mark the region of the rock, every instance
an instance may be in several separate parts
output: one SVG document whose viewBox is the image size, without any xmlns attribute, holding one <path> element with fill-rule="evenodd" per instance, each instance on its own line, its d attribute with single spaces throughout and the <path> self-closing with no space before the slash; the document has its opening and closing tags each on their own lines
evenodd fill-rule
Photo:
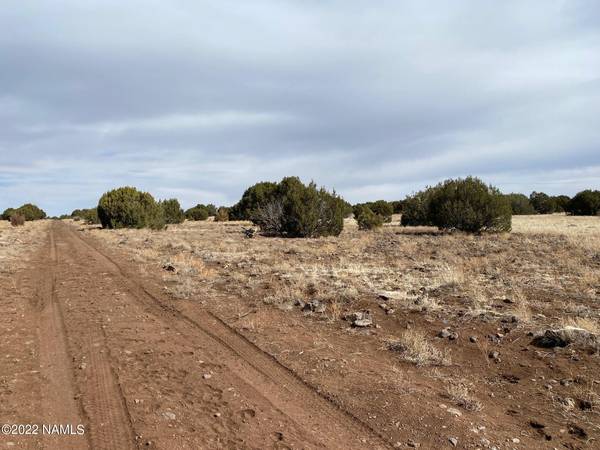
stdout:
<svg viewBox="0 0 600 450">
<path fill-rule="evenodd" d="M 519 444 L 520 443 L 520 439 L 518 438 L 514 438 L 510 441 L 515 444 Z"/>
<path fill-rule="evenodd" d="M 203 379 L 209 379 L 213 376 L 211 374 L 207 373 L 202 375 Z"/>
<path fill-rule="evenodd" d="M 455 340 L 458 338 L 458 334 L 454 331 L 453 331 L 448 327 L 446 327 L 438 333 L 438 337 L 442 338 L 446 338 L 450 340 Z"/>
<path fill-rule="evenodd" d="M 349 320 L 354 327 L 369 327 L 373 325 L 372 315 L 370 311 L 366 310 L 366 311 L 353 312 L 347 316 L 347 320 Z"/>
<path fill-rule="evenodd" d="M 169 420 L 174 420 L 176 419 L 176 415 L 172 412 L 171 411 L 170 411 L 163 412 L 162 416 Z"/>
<path fill-rule="evenodd" d="M 569 343 L 562 334 L 555 330 L 546 330 L 543 335 L 534 337 L 531 343 L 538 347 L 545 348 L 566 347 Z"/>
<path fill-rule="evenodd" d="M 458 443 L 458 439 L 454 437 L 451 437 L 448 439 L 449 441 L 452 445 L 452 446 L 456 447 Z"/>
<path fill-rule="evenodd" d="M 565 347 L 570 344 L 577 343 L 585 345 L 596 346 L 600 344 L 600 336 L 581 328 L 571 326 L 567 326 L 560 329 L 548 329 L 541 335 L 535 336 L 531 342 L 535 346 L 543 348 Z"/>
<path fill-rule="evenodd" d="M 411 439 L 410 438 L 407 442 L 407 446 L 413 448 L 418 448 L 420 447 L 420 443 L 416 442 Z"/>
<path fill-rule="evenodd" d="M 490 351 L 488 355 L 490 359 L 494 359 L 495 360 L 499 359 L 499 357 L 500 355 L 498 351 Z"/>
<path fill-rule="evenodd" d="M 455 408 L 449 408 L 448 407 L 447 412 L 455 416 L 462 416 L 462 412 L 459 410 Z"/>
<path fill-rule="evenodd" d="M 163 270 L 170 272 L 176 272 L 176 270 L 175 266 L 171 263 L 165 263 L 162 268 L 163 268 Z"/>
<path fill-rule="evenodd" d="M 313 299 L 306 303 L 302 302 L 301 300 L 296 303 L 301 302 L 301 307 L 302 311 L 306 312 L 323 313 L 326 311 L 326 305 L 317 299 Z"/>
<path fill-rule="evenodd" d="M 476 343 L 478 340 L 479 339 L 475 336 L 471 336 L 470 335 L 469 340 L 472 343 Z"/>
</svg>

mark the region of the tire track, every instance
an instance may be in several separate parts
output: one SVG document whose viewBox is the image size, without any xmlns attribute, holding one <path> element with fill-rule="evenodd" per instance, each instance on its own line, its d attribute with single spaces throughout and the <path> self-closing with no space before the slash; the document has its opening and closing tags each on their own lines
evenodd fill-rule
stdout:
<svg viewBox="0 0 600 450">
<path fill-rule="evenodd" d="M 41 389 L 41 418 L 43 424 L 71 425 L 75 427 L 84 423 L 80 408 L 75 399 L 76 393 L 71 360 L 68 352 L 66 331 L 61 309 L 56 296 L 56 278 L 55 269 L 57 262 L 56 245 L 52 229 L 49 234 L 49 255 L 47 260 L 42 262 L 46 270 L 41 270 L 40 287 L 38 294 L 37 305 L 39 310 L 38 334 L 40 371 L 44 384 Z M 81 449 L 90 448 L 89 442 L 86 435 L 53 435 L 42 437 L 41 442 L 44 448 Z"/>
<path fill-rule="evenodd" d="M 341 408 L 313 388 L 273 357 L 263 351 L 210 312 L 201 309 L 192 317 L 167 304 L 137 281 L 135 275 L 129 273 L 117 262 L 66 226 L 62 225 L 66 239 L 79 243 L 86 248 L 91 257 L 95 258 L 109 271 L 117 275 L 120 281 L 136 300 L 154 315 L 169 323 L 174 329 L 181 330 L 184 335 L 195 335 L 212 342 L 226 366 L 287 416 L 307 430 L 309 435 L 329 448 L 390 448 L 389 443 L 379 434 L 362 421 Z"/>
</svg>

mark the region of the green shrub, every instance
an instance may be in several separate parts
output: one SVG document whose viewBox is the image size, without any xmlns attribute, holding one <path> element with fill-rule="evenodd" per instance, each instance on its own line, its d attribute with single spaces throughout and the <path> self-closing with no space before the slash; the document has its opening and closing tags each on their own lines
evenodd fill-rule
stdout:
<svg viewBox="0 0 600 450">
<path fill-rule="evenodd" d="M 166 224 L 177 224 L 182 223 L 185 219 L 185 215 L 177 199 L 170 199 L 159 202 L 164 214 Z"/>
<path fill-rule="evenodd" d="M 229 220 L 229 208 L 225 207 L 219 207 L 215 215 L 215 221 L 220 222 L 224 222 Z"/>
<path fill-rule="evenodd" d="M 364 230 L 369 230 L 381 227 L 384 221 L 382 216 L 373 212 L 369 207 L 362 207 L 359 211 L 356 217 L 359 229 Z"/>
<path fill-rule="evenodd" d="M 511 221 L 512 215 L 509 202 L 496 188 L 487 185 L 477 178 L 467 177 L 466 179 L 448 180 L 438 185 L 432 195 L 430 203 L 430 209 L 431 223 L 441 229 L 456 229 L 468 232 L 506 232 L 511 230 Z"/>
<path fill-rule="evenodd" d="M 551 197 L 546 194 L 542 192 L 537 192 L 533 191 L 530 196 L 530 201 L 533 207 L 538 214 L 553 214 L 556 210 L 556 205 L 555 201 Z"/>
<path fill-rule="evenodd" d="M 209 210 L 205 205 L 199 204 L 185 211 L 185 217 L 189 220 L 198 221 L 202 221 L 207 220 L 209 216 Z"/>
<path fill-rule="evenodd" d="M 41 220 L 46 218 L 46 213 L 41 209 L 35 205 L 28 203 L 18 208 L 12 213 L 24 216 L 26 221 Z"/>
<path fill-rule="evenodd" d="M 12 226 L 23 226 L 26 220 L 24 216 L 20 214 L 14 213 L 13 213 L 10 218 L 10 222 Z"/>
<path fill-rule="evenodd" d="M 512 214 L 509 201 L 498 189 L 487 185 L 477 178 L 467 177 L 466 179 L 448 180 L 408 198 L 405 203 L 402 221 L 402 225 L 432 225 L 445 230 L 458 230 L 475 233 L 482 232 L 501 232 L 510 231 Z"/>
<path fill-rule="evenodd" d="M 526 195 L 517 193 L 506 194 L 506 197 L 510 204 L 513 215 L 532 215 L 536 213 L 536 211 L 533 207 L 529 199 Z"/>
<path fill-rule="evenodd" d="M 100 222 L 98 215 L 98 211 L 97 208 L 89 208 L 87 209 L 76 209 L 71 213 L 70 217 L 75 220 L 81 220 L 87 223 L 92 224 L 99 224 Z M 66 218 L 70 216 L 62 216 L 59 218 Z"/>
<path fill-rule="evenodd" d="M 585 216 L 598 215 L 600 211 L 600 191 L 594 190 L 584 190 L 575 195 L 568 203 L 566 207 L 566 210 L 569 214 L 581 216 Z"/>
<path fill-rule="evenodd" d="M 429 213 L 431 197 L 436 188 L 427 188 L 424 190 L 416 193 L 406 198 L 403 203 L 403 209 L 401 219 L 401 225 L 406 226 L 433 226 Z"/>
<path fill-rule="evenodd" d="M 149 193 L 139 191 L 133 187 L 122 187 L 105 193 L 100 199 L 97 210 L 100 221 L 103 227 L 111 229 L 118 228 L 140 228 L 163 229 L 165 225 L 165 219 L 163 210 L 160 206 Z"/>
<path fill-rule="evenodd" d="M 277 190 L 277 183 L 269 182 L 259 182 L 247 189 L 238 203 L 237 203 L 229 210 L 229 216 L 231 220 L 251 220 L 256 215 L 259 205 L 263 205 L 275 195 Z"/>
<path fill-rule="evenodd" d="M 217 212 L 217 209 L 215 205 L 213 204 L 207 204 L 206 207 L 210 216 L 216 216 Z"/>
<path fill-rule="evenodd" d="M 394 215 L 395 214 L 400 214 L 404 211 L 403 210 L 404 201 L 398 200 L 400 201 L 394 201 L 390 202 L 392 206 Z"/>
<path fill-rule="evenodd" d="M 8 208 L 2 213 L 1 218 L 3 220 L 10 220 L 13 215 L 15 214 L 16 210 L 13 208 Z"/>
<path fill-rule="evenodd" d="M 360 215 L 363 208 L 368 208 L 375 214 L 379 215 L 382 219 L 383 222 L 391 222 L 394 210 L 392 204 L 384 200 L 380 200 L 373 202 L 369 202 L 355 205 L 353 208 L 353 212 L 356 219 Z"/>
<path fill-rule="evenodd" d="M 555 205 L 556 212 L 566 212 L 567 210 L 567 205 L 568 205 L 570 200 L 571 200 L 569 196 L 564 195 L 560 195 L 558 196 L 552 196 L 551 198 Z"/>
<path fill-rule="evenodd" d="M 251 221 L 260 226 L 264 234 L 292 237 L 313 237 L 335 235 L 339 235 L 343 228 L 344 202 L 335 192 L 329 193 L 323 188 L 318 189 L 315 183 L 311 182 L 308 186 L 303 184 L 297 177 L 286 177 L 279 184 L 272 183 L 268 185 L 260 183 L 248 189 L 245 193 L 251 193 L 247 198 L 251 197 L 252 201 L 245 204 L 249 209 L 244 212 L 252 211 Z M 260 191 L 260 195 L 255 194 Z"/>
</svg>

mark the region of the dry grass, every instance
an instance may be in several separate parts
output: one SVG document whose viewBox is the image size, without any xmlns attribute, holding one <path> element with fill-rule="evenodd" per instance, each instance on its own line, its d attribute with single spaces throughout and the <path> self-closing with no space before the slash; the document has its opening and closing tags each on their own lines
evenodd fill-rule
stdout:
<svg viewBox="0 0 600 450">
<path fill-rule="evenodd" d="M 391 339 L 386 342 L 387 348 L 393 351 L 398 352 L 402 355 L 403 359 L 420 366 L 432 365 L 437 366 L 446 366 L 451 364 L 451 360 L 447 352 L 439 349 L 428 341 L 425 335 L 420 331 L 411 329 L 404 332 L 399 338 Z"/>
<path fill-rule="evenodd" d="M 397 222 L 388 223 L 377 233 L 359 231 L 352 220 L 347 221 L 341 236 L 316 239 L 292 239 L 257 237 L 247 240 L 240 231 L 245 222 L 192 222 L 171 226 L 165 231 L 131 230 L 94 230 L 90 232 L 113 245 L 125 248 L 148 274 L 170 261 L 176 268 L 176 273 L 164 273 L 166 288 L 177 297 L 194 299 L 202 291 L 202 299 L 211 299 L 210 292 L 228 293 L 288 309 L 295 300 L 307 301 L 315 299 L 327 304 L 327 318 L 337 322 L 347 313 L 362 308 L 372 308 L 381 294 L 395 311 L 419 311 L 440 319 L 462 312 L 473 318 L 514 316 L 524 325 L 552 325 L 550 318 L 557 316 L 556 305 L 590 319 L 600 319 L 600 306 L 596 300 L 600 286 L 600 218 L 552 216 L 515 216 L 513 222 L 514 233 L 498 236 L 442 235 L 428 229 L 399 227 Z M 504 299 L 512 299 L 511 303 L 500 309 Z"/>
<path fill-rule="evenodd" d="M 446 387 L 446 396 L 455 403 L 467 410 L 472 411 L 480 411 L 483 407 L 481 402 L 477 398 L 473 396 L 466 382 L 462 381 L 451 381 Z"/>
<path fill-rule="evenodd" d="M 0 273 L 8 274 L 13 273 L 17 270 L 26 266 L 29 256 L 45 242 L 46 233 L 50 221 L 44 220 L 42 221 L 27 222 L 22 226 L 15 227 L 11 225 L 9 221 L 0 221 Z"/>
</svg>

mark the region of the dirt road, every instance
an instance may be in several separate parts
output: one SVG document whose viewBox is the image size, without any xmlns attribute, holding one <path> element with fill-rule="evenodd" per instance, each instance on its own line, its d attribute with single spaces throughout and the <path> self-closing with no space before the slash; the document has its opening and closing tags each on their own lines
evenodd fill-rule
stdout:
<svg viewBox="0 0 600 450">
<path fill-rule="evenodd" d="M 25 436 L 14 434 L 1 436 L 0 443 L 16 448 L 93 449 L 159 448 L 170 449 L 229 448 L 387 448 L 388 444 L 363 423 L 324 398 L 286 368 L 230 328 L 221 320 L 199 306 L 192 314 L 180 310 L 154 286 L 144 285 L 135 275 L 135 268 L 128 263 L 106 254 L 68 225 L 56 221 L 50 228 L 47 245 L 32 268 L 18 275 L 16 289 L 3 298 L 1 308 L 12 313 L 11 326 L 3 331 L 2 350 L 7 356 L 0 364 L 3 377 L 11 381 L 0 390 L 3 423 L 40 424 L 36 434 Z M 42 424 L 70 424 L 73 428 L 54 435 L 42 429 Z M 79 433 L 78 425 L 85 426 L 85 433 Z"/>
</svg>

